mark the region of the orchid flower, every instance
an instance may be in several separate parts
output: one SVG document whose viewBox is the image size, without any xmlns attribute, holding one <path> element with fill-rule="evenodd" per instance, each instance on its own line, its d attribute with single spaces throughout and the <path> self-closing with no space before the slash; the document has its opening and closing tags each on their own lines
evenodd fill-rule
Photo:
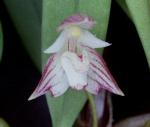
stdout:
<svg viewBox="0 0 150 127">
<path fill-rule="evenodd" d="M 33 93 L 30 97 L 29 100 L 36 98 L 48 92 L 50 92 L 52 96 L 56 97 L 63 94 L 70 88 L 77 90 L 84 90 L 89 92 L 93 94 L 98 94 L 102 88 L 118 95 L 123 95 L 123 93 L 118 86 L 116 82 L 110 73 L 101 55 L 96 52 L 95 48 L 101 48 L 109 46 L 110 44 L 106 42 L 99 39 L 88 31 L 94 26 L 96 22 L 91 17 L 84 15 L 76 14 L 69 17 L 62 22 L 58 28 L 58 31 L 61 32 L 59 36 L 53 44 L 43 52 L 51 54 L 45 67 L 40 81 L 37 87 Z"/>
</svg>

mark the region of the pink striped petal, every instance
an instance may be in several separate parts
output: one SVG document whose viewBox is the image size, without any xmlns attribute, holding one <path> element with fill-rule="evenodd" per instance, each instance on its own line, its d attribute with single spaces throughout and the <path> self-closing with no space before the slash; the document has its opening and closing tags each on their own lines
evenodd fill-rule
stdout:
<svg viewBox="0 0 150 127">
<path fill-rule="evenodd" d="M 55 54 L 53 54 L 49 59 L 44 69 L 42 76 L 38 85 L 31 96 L 30 96 L 28 100 L 31 100 L 36 98 L 44 94 L 49 91 L 52 91 L 52 93 L 54 88 L 54 93 L 57 93 L 57 94 L 52 94 L 58 96 L 58 94 L 58 92 L 55 92 L 55 86 L 57 85 L 61 87 L 63 86 L 65 92 L 67 84 L 64 83 L 66 82 L 62 82 L 62 86 L 58 85 L 60 84 L 60 81 L 66 80 L 65 77 L 63 76 L 64 74 L 64 70 L 63 70 L 59 61 L 59 55 Z M 64 79 L 62 78 L 63 77 L 64 77 Z M 60 95 L 60 92 L 59 93 Z"/>
<path fill-rule="evenodd" d="M 87 29 L 91 29 L 95 24 L 96 23 L 93 18 L 85 15 L 77 14 L 75 14 L 67 18 L 62 22 L 58 28 L 58 31 L 62 31 L 63 30 L 69 26 L 76 25 L 82 28 Z"/>
<path fill-rule="evenodd" d="M 50 88 L 50 92 L 52 96 L 57 97 L 65 93 L 69 87 L 66 75 L 64 74 L 61 78 L 60 76 L 60 81 L 56 84 L 58 85 L 55 85 Z"/>
<path fill-rule="evenodd" d="M 124 94 L 123 93 L 118 86 L 116 82 L 112 76 L 106 65 L 105 61 L 103 59 L 94 49 L 86 47 L 87 50 L 89 54 L 90 58 L 90 68 L 88 72 L 88 75 L 90 75 L 92 80 L 99 84 L 101 88 L 103 88 L 111 92 L 116 94 L 121 95 L 123 96 Z"/>
<path fill-rule="evenodd" d="M 99 92 L 101 88 L 98 82 L 95 80 L 88 74 L 88 84 L 85 88 L 85 90 L 93 94 L 97 95 Z"/>
</svg>

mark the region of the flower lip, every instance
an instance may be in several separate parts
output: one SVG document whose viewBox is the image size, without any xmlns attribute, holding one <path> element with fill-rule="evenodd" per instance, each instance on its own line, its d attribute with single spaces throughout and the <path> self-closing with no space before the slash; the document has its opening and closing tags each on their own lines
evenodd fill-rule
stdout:
<svg viewBox="0 0 150 127">
<path fill-rule="evenodd" d="M 82 28 L 87 29 L 91 29 L 96 23 L 96 21 L 91 17 L 81 14 L 76 14 L 72 15 L 64 20 L 60 25 L 57 30 L 60 31 L 64 30 L 65 28 L 70 26 L 75 25 L 80 26 Z"/>
<path fill-rule="evenodd" d="M 77 56 L 78 55 L 72 52 L 66 51 L 68 52 L 63 53 L 63 55 L 61 57 L 61 64 L 63 69 L 64 69 L 66 76 L 67 74 L 68 83 L 69 81 L 69 86 L 78 90 L 80 90 L 84 88 L 87 84 L 87 73 L 89 68 L 89 64 L 88 57 L 86 51 L 83 51 L 82 53 L 83 57 L 81 61 L 81 58 Z"/>
</svg>

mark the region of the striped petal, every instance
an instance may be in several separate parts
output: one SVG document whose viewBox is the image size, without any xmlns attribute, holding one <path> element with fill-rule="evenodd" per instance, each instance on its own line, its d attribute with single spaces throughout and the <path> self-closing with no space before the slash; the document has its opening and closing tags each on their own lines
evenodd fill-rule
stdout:
<svg viewBox="0 0 150 127">
<path fill-rule="evenodd" d="M 110 73 L 108 69 L 104 60 L 103 59 L 94 49 L 86 47 L 87 50 L 90 58 L 90 68 L 88 72 L 88 74 L 90 77 L 89 82 L 95 82 L 95 83 L 100 85 L 99 89 L 100 88 L 102 88 L 107 90 L 111 92 L 116 94 L 121 95 L 123 96 L 124 94 L 123 93 L 118 86 L 116 82 Z M 88 84 L 91 85 L 94 87 L 93 83 Z"/>
<path fill-rule="evenodd" d="M 33 93 L 29 98 L 28 100 L 31 100 L 36 98 L 48 92 L 49 91 L 51 92 L 53 96 L 58 96 L 62 94 L 68 89 L 68 85 L 66 77 L 64 75 L 64 71 L 62 67 L 61 66 L 59 59 L 59 55 L 53 54 L 49 59 L 45 67 L 40 81 L 38 85 Z"/>
<path fill-rule="evenodd" d="M 106 42 L 101 40 L 96 37 L 91 33 L 89 31 L 83 30 L 82 29 L 82 34 L 79 39 L 79 42 L 83 43 L 81 44 L 87 46 L 91 48 L 100 48 L 109 46 L 110 44 Z"/>
<path fill-rule="evenodd" d="M 78 26 L 85 29 L 91 29 L 96 23 L 93 18 L 82 14 L 75 14 L 67 18 L 62 22 L 58 28 L 58 31 L 61 31 L 70 26 L 74 26 L 72 25 Z"/>
<path fill-rule="evenodd" d="M 47 54 L 51 53 L 55 53 L 59 51 L 60 51 L 60 48 L 61 50 L 64 45 L 67 38 L 67 34 L 66 31 L 62 31 L 58 38 L 56 40 L 49 48 L 44 51 L 44 53 L 48 53 Z"/>
<path fill-rule="evenodd" d="M 50 92 L 52 96 L 57 97 L 65 93 L 69 87 L 66 75 L 64 74 L 60 76 L 63 76 L 58 79 L 62 79 L 56 84 L 58 85 L 55 85 L 50 88 Z"/>
<path fill-rule="evenodd" d="M 62 66 L 65 71 L 66 74 L 68 79 L 69 84 L 71 87 L 76 89 L 79 90 L 83 89 L 87 84 L 87 74 L 88 68 L 89 64 L 88 66 L 88 61 L 85 53 L 83 56 L 83 60 L 80 60 L 82 59 L 78 57 L 75 53 L 70 52 L 66 52 L 62 55 L 61 62 Z"/>
<path fill-rule="evenodd" d="M 97 95 L 99 92 L 101 88 L 98 82 L 90 76 L 89 72 L 88 75 L 88 84 L 85 88 L 85 90 L 93 94 Z"/>
</svg>

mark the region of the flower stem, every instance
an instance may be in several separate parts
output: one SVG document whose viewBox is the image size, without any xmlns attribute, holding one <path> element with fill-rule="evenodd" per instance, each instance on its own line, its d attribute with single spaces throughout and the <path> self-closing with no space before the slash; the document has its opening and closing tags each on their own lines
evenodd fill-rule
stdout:
<svg viewBox="0 0 150 127">
<path fill-rule="evenodd" d="M 92 112 L 93 124 L 93 126 L 91 127 L 98 127 L 98 122 L 97 118 L 96 107 L 95 102 L 93 96 L 89 93 L 87 91 L 88 100 L 89 100 Z"/>
</svg>

